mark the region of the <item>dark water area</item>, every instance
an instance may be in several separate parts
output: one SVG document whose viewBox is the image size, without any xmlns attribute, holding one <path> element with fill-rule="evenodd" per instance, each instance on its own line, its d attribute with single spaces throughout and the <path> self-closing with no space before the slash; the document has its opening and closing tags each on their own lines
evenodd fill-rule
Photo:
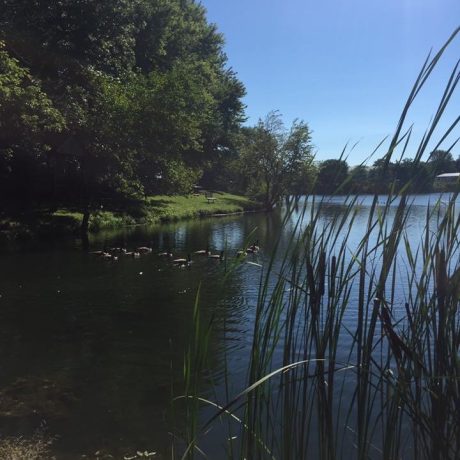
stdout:
<svg viewBox="0 0 460 460">
<path fill-rule="evenodd" d="M 183 360 L 192 326 L 192 316 L 197 289 L 201 285 L 200 304 L 203 318 L 216 317 L 216 327 L 212 345 L 216 354 L 223 344 L 219 342 L 219 327 L 225 318 L 226 333 L 234 338 L 228 349 L 235 351 L 231 365 L 238 366 L 238 352 L 243 349 L 248 324 L 241 311 L 250 312 L 250 304 L 257 292 L 258 267 L 249 265 L 223 282 L 227 263 L 196 256 L 192 268 L 178 268 L 169 259 L 158 257 L 157 252 L 171 249 L 176 257 L 185 257 L 190 252 L 208 247 L 215 253 L 225 249 L 229 256 L 244 245 L 246 237 L 257 227 L 258 238 L 269 241 L 267 233 L 276 223 L 276 215 L 249 214 L 244 217 L 228 217 L 190 221 L 150 228 L 133 228 L 118 232 L 100 233 L 92 239 L 88 250 L 82 248 L 80 241 L 48 242 L 27 247 L 3 248 L 0 259 L 0 435 L 29 434 L 45 420 L 49 434 L 58 436 L 54 446 L 58 458 L 79 458 L 80 454 L 92 455 L 97 451 L 115 452 L 115 458 L 140 450 L 167 452 L 171 442 L 169 413 L 172 387 L 180 395 Z M 118 262 L 104 260 L 88 252 L 106 247 L 121 246 L 131 249 L 143 245 L 152 246 L 153 252 L 136 259 L 120 256 Z"/>
<path fill-rule="evenodd" d="M 197 290 L 201 286 L 199 303 L 202 316 L 206 321 L 213 317 L 215 325 L 211 339 L 211 355 L 217 384 L 223 372 L 222 361 L 225 352 L 233 382 L 231 392 L 238 392 L 246 374 L 261 270 L 279 239 L 279 255 L 289 243 L 300 213 L 294 212 L 288 221 L 283 223 L 284 209 L 269 214 L 261 213 L 175 223 L 148 228 L 137 227 L 111 232 L 103 232 L 91 237 L 89 249 L 83 247 L 80 240 L 50 241 L 0 249 L 0 436 L 28 435 L 45 422 L 49 434 L 57 436 L 52 448 L 58 459 L 76 459 L 85 454 L 91 457 L 97 451 L 111 453 L 117 459 L 144 449 L 167 456 L 171 443 L 171 393 L 181 393 L 183 359 L 193 327 L 192 316 Z M 408 225 L 413 243 L 419 243 L 425 224 L 427 207 L 435 203 L 439 195 L 414 196 Z M 196 255 L 191 268 L 180 268 L 156 254 L 169 248 L 177 258 L 207 247 L 215 254 L 224 249 L 228 261 L 221 262 Z M 131 250 L 139 246 L 150 246 L 154 251 L 137 259 L 121 256 L 117 262 L 102 259 L 89 252 L 115 246 Z M 362 237 L 372 197 L 361 197 L 356 206 L 355 233 L 350 236 L 350 252 Z M 230 272 L 229 267 L 237 251 L 257 239 L 262 250 Z M 343 197 L 329 199 L 322 211 L 323 223 L 344 211 Z M 344 322 L 353 325 L 357 315 L 351 305 Z M 399 291 L 401 305 L 404 300 L 403 282 Z M 178 406 L 176 418 L 182 417 Z"/>
</svg>

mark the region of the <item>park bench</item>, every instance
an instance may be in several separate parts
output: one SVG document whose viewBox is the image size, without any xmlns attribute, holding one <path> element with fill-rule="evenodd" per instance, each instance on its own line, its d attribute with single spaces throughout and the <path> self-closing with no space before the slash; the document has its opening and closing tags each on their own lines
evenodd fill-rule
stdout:
<svg viewBox="0 0 460 460">
<path fill-rule="evenodd" d="M 205 198 L 207 199 L 208 203 L 214 203 L 216 199 L 215 196 L 214 198 L 212 192 L 205 192 Z"/>
</svg>

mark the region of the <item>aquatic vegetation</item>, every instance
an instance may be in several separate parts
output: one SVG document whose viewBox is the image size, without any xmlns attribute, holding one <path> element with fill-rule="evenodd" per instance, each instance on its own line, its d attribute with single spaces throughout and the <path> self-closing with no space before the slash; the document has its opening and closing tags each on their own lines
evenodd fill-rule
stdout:
<svg viewBox="0 0 460 460">
<path fill-rule="evenodd" d="M 198 295 L 195 307 L 195 334 L 184 364 L 184 374 L 187 382 L 185 395 L 174 402 L 187 406 L 186 432 L 182 433 L 185 447 L 181 451 L 182 458 L 190 458 L 201 452 L 212 427 L 222 436 L 222 446 L 228 458 L 309 458 L 456 459 L 460 451 L 460 432 L 458 428 L 458 413 L 460 405 L 460 252 L 459 241 L 460 217 L 457 206 L 457 194 L 452 194 L 428 208 L 420 242 L 412 237 L 409 223 L 412 204 L 408 196 L 409 184 L 389 184 L 390 193 L 383 200 L 375 195 L 369 210 L 366 224 L 357 229 L 356 214 L 357 196 L 348 196 L 341 211 L 325 221 L 319 217 L 327 210 L 327 199 L 310 197 L 304 203 L 290 202 L 284 222 L 296 221 L 287 250 L 275 250 L 262 266 L 247 376 L 244 388 L 234 396 L 229 394 L 229 371 L 225 363 L 225 402 L 213 401 L 200 395 L 199 374 L 207 377 L 207 344 L 212 324 L 200 324 Z M 457 36 L 458 29 L 442 49 L 424 64 L 408 99 L 383 159 L 384 166 L 395 156 L 404 157 L 413 130 L 404 128 L 408 112 L 448 45 Z M 426 155 L 442 116 L 460 80 L 460 73 L 456 65 L 449 78 L 435 116 L 418 146 L 414 162 Z M 459 122 L 458 117 L 439 138 L 438 147 Z M 351 311 L 355 314 L 354 328 L 344 323 L 344 315 Z M 359 238 L 351 240 L 352 229 L 361 232 Z M 403 298 L 396 296 L 398 287 L 404 292 Z M 228 270 L 238 270 L 237 263 Z M 200 415 L 204 406 L 207 416 Z"/>
</svg>

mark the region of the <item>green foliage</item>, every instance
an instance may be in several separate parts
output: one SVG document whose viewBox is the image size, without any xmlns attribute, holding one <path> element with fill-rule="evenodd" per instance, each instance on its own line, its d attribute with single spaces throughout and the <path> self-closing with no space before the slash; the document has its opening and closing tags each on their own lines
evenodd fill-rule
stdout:
<svg viewBox="0 0 460 460">
<path fill-rule="evenodd" d="M 345 193 L 374 193 L 385 194 L 393 191 L 397 192 L 403 190 L 410 193 L 429 193 L 433 191 L 433 186 L 436 175 L 448 172 L 455 172 L 459 170 L 450 152 L 438 151 L 430 154 L 429 161 L 425 162 L 409 158 L 403 158 L 394 162 L 383 159 L 376 160 L 372 166 L 359 165 L 350 169 L 345 160 L 327 160 L 319 164 L 319 171 L 314 190 L 319 194 L 330 194 L 334 192 Z"/>
<path fill-rule="evenodd" d="M 46 153 L 50 148 L 47 139 L 63 130 L 65 126 L 65 119 L 44 91 L 40 80 L 32 77 L 29 71 L 8 53 L 4 43 L 0 41 L 0 196 L 4 199 L 14 195 L 20 198 L 30 197 L 44 186 L 40 178 L 48 174 Z"/>
<path fill-rule="evenodd" d="M 134 20 L 138 1 L 122 0 L 77 1 L 71 0 L 54 1 L 50 0 L 30 1 L 26 0 L 0 0 L 2 14 L 0 24 L 7 45 L 17 53 L 38 74 L 51 80 L 65 80 L 74 83 L 73 78 L 80 67 L 92 66 L 99 70 L 110 73 L 118 73 L 124 69 L 130 68 L 134 63 L 134 35 L 136 28 Z M 57 70 L 68 72 L 56 75 Z"/>
<path fill-rule="evenodd" d="M 165 185 L 160 185 L 159 190 L 171 194 L 189 194 L 193 189 L 193 185 L 197 183 L 201 175 L 201 171 L 187 167 L 185 163 L 180 160 L 171 160 L 164 163 L 164 167 L 162 169 L 162 177 L 161 181 Z"/>
<path fill-rule="evenodd" d="M 222 38 L 214 25 L 207 22 L 204 7 L 190 0 L 149 0 L 53 1 L 1 0 L 0 37 L 0 88 L 0 173 L 5 191 L 3 199 L 23 201 L 25 207 L 44 201 L 54 207 L 63 205 L 77 207 L 86 214 L 101 208 L 118 210 L 151 193 L 186 193 L 199 178 L 204 165 L 214 161 L 212 157 L 228 147 L 243 118 L 243 86 L 226 64 Z M 37 180 L 31 192 L 24 192 L 32 177 Z"/>
<path fill-rule="evenodd" d="M 150 224 L 196 218 L 220 214 L 229 214 L 257 210 L 261 208 L 260 204 L 251 200 L 246 197 L 222 192 L 214 192 L 215 202 L 209 203 L 204 195 L 158 195 L 146 197 L 141 206 L 128 207 L 122 212 L 116 212 L 108 211 L 104 208 L 94 211 L 89 218 L 88 227 L 89 232 L 95 232 L 105 229 L 121 228 L 128 225 L 143 224 Z M 0 243 L 16 240 L 23 240 L 41 237 L 45 238 L 78 234 L 83 217 L 83 213 L 72 209 L 59 209 L 51 213 L 47 210 L 23 213 L 11 212 L 5 215 L 0 212 Z"/>
<path fill-rule="evenodd" d="M 313 161 L 311 137 L 311 132 L 307 124 L 303 121 L 295 120 L 292 125 L 284 143 L 286 172 L 283 175 L 286 192 L 295 195 L 302 195 L 306 194 L 311 190 L 315 180 L 317 172 Z"/>
<path fill-rule="evenodd" d="M 372 191 L 372 187 L 369 181 L 369 171 L 367 167 L 363 165 L 359 165 L 349 170 L 349 183 L 348 188 L 351 193 L 368 193 Z"/>
<path fill-rule="evenodd" d="M 264 120 L 260 120 L 257 126 L 253 128 L 246 128 L 243 132 L 243 144 L 238 162 L 240 173 L 243 177 L 243 182 L 249 194 L 264 202 L 266 208 L 271 208 L 287 193 L 299 194 L 306 193 L 312 184 L 308 182 L 314 173 L 311 139 L 311 135 L 308 125 L 302 121 L 294 121 L 289 131 L 285 130 L 280 114 L 276 112 L 270 112 Z"/>
<path fill-rule="evenodd" d="M 436 150 L 430 153 L 428 161 L 429 170 L 432 176 L 434 176 L 445 173 L 456 172 L 457 168 L 452 156 L 451 152 L 446 151 L 442 150 Z"/>
<path fill-rule="evenodd" d="M 92 214 L 89 224 L 89 230 L 95 232 L 102 229 L 115 228 L 119 228 L 128 225 L 132 225 L 136 223 L 135 219 L 125 214 L 121 215 L 117 215 L 110 212 L 99 211 Z"/>
<path fill-rule="evenodd" d="M 335 192 L 340 193 L 340 190 L 347 180 L 349 167 L 346 161 L 341 159 L 331 159 L 325 161 L 320 164 L 316 186 L 316 192 L 323 194 L 330 194 Z"/>
<path fill-rule="evenodd" d="M 17 59 L 12 58 L 5 49 L 5 44 L 0 41 L 0 142 L 4 145 L 9 141 L 21 141 L 25 140 L 30 144 L 38 143 L 43 139 L 46 133 L 62 131 L 64 124 L 64 119 L 58 110 L 54 107 L 52 102 L 43 90 L 39 81 L 32 78 L 30 72 L 19 63 Z"/>
</svg>

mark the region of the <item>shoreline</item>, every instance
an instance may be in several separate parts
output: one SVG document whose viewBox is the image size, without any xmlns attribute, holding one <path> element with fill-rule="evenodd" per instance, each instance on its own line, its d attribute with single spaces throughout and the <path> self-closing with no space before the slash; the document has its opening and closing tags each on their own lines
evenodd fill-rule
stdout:
<svg viewBox="0 0 460 460">
<path fill-rule="evenodd" d="M 252 213 L 265 212 L 269 212 L 267 209 L 262 207 L 263 208 L 257 209 L 250 209 L 242 211 L 227 213 L 219 213 L 207 215 L 200 216 L 200 218 L 213 217 L 223 217 L 241 215 Z"/>
<path fill-rule="evenodd" d="M 182 195 L 176 196 L 151 196 L 146 199 L 142 215 L 136 217 L 126 212 L 120 213 L 108 211 L 98 211 L 91 214 L 89 228 L 89 235 L 105 230 L 147 225 L 156 225 L 190 219 L 199 219 L 209 217 L 222 217 L 255 212 L 263 212 L 267 211 L 261 204 L 241 195 L 235 195 L 222 192 L 215 192 L 216 201 L 208 203 L 203 196 Z M 42 210 L 28 210 L 22 213 L 0 215 L 0 245 L 4 246 L 14 242 L 80 236 L 80 228 L 83 216 L 81 212 L 70 209 L 60 209 L 52 213 Z"/>
</svg>

